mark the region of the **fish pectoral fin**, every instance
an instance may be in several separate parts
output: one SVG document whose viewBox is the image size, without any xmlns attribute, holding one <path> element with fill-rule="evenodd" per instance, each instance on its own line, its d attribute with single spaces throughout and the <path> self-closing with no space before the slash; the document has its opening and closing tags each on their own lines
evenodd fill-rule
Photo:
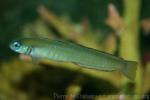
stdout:
<svg viewBox="0 0 150 100">
<path fill-rule="evenodd" d="M 32 57 L 32 61 L 35 62 L 40 62 L 41 60 L 41 58 L 37 56 L 30 56 Z"/>
</svg>

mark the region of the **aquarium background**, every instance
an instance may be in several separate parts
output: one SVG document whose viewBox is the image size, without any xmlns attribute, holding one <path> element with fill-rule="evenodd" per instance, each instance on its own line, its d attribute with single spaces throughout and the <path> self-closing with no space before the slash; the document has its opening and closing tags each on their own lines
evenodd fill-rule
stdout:
<svg viewBox="0 0 150 100">
<path fill-rule="evenodd" d="M 1 0 L 0 3 L 0 100 L 135 100 L 133 99 L 148 100 L 150 97 L 150 23 L 150 0 Z M 117 71 L 110 72 L 98 71 L 100 70 L 81 68 L 80 66 L 69 63 L 57 62 L 48 60 L 44 61 L 33 62 L 30 57 L 20 54 L 18 54 L 10 50 L 9 43 L 15 39 L 22 38 L 25 37 L 40 37 L 52 39 L 61 39 L 66 40 L 109 53 L 123 58 L 127 60 L 138 61 L 138 68 L 135 80 L 130 80 L 123 76 L 121 72 Z"/>
</svg>

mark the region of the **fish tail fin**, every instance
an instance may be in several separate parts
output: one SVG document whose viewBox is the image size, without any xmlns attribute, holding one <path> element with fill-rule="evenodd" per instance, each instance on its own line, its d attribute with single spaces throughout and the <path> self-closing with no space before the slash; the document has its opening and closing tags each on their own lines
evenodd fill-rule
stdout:
<svg viewBox="0 0 150 100">
<path fill-rule="evenodd" d="M 123 74 L 130 79 L 133 80 L 135 79 L 137 66 L 137 62 L 133 61 L 126 61 L 125 60 L 124 65 L 122 69 Z"/>
</svg>

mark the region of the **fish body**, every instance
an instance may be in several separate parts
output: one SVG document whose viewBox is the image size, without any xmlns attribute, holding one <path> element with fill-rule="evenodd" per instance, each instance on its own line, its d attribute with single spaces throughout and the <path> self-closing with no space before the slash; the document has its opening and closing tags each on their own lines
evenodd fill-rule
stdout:
<svg viewBox="0 0 150 100">
<path fill-rule="evenodd" d="M 123 74 L 127 76 L 128 78 L 133 79 L 135 78 L 136 69 L 137 63 L 133 61 L 127 61 L 123 59 L 112 55 L 107 53 L 90 48 L 77 44 L 70 42 L 62 40 L 52 40 L 37 38 L 26 38 L 22 39 L 14 41 L 10 44 L 10 48 L 16 52 L 21 53 L 23 53 L 29 55 L 34 59 L 38 58 L 39 59 L 47 59 L 59 61 L 70 62 L 77 64 L 81 66 L 84 66 L 88 68 L 92 68 L 100 70 L 107 71 L 119 70 L 123 72 Z M 16 49 L 16 46 L 14 46 L 18 43 L 20 47 Z"/>
</svg>

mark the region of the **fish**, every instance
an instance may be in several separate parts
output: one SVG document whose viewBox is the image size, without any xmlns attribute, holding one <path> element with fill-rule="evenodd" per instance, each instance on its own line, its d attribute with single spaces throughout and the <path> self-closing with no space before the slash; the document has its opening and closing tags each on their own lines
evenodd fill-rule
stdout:
<svg viewBox="0 0 150 100">
<path fill-rule="evenodd" d="M 12 50 L 15 52 L 31 56 L 33 60 L 34 59 L 45 59 L 57 61 L 70 62 L 78 65 L 82 67 L 96 69 L 96 70 L 109 71 L 119 70 L 124 75 L 128 78 L 132 80 L 134 80 L 136 75 L 137 63 L 136 61 L 132 61 L 124 60 L 123 58 L 114 56 L 114 55 L 101 51 L 91 48 L 84 46 L 83 45 L 67 41 L 68 40 L 62 40 L 54 39 L 52 40 L 44 38 L 39 38 L 31 37 L 29 38 L 23 38 L 15 40 L 12 41 L 9 45 L 11 50 Z"/>
</svg>

